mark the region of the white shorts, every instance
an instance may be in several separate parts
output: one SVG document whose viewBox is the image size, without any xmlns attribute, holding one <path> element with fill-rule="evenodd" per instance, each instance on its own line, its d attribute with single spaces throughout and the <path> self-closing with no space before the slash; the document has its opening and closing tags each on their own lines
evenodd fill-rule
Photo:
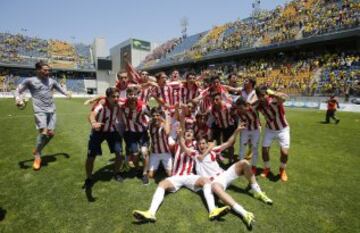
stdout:
<svg viewBox="0 0 360 233">
<path fill-rule="evenodd" d="M 290 129 L 291 128 L 287 127 L 280 130 L 273 130 L 266 128 L 265 129 L 265 134 L 263 142 L 263 147 L 270 147 L 273 140 L 276 139 L 278 140 L 281 148 L 288 149 L 290 148 Z"/>
<path fill-rule="evenodd" d="M 240 137 L 240 144 L 243 145 L 247 144 L 250 139 L 252 145 L 257 145 L 259 143 L 260 133 L 260 129 L 254 130 L 248 130 L 246 129 L 242 131 Z"/>
<path fill-rule="evenodd" d="M 225 171 L 218 176 L 216 176 L 212 182 L 213 183 L 218 183 L 226 190 L 229 185 L 236 179 L 238 178 L 238 176 L 236 172 L 235 167 L 236 164 L 234 164 Z"/>
<path fill-rule="evenodd" d="M 200 187 L 196 187 L 195 184 L 197 180 L 201 178 L 201 176 L 192 174 L 190 175 L 185 175 L 179 176 L 177 175 L 166 178 L 166 180 L 170 181 L 173 184 L 174 188 L 171 192 L 175 192 L 179 190 L 180 188 L 184 186 L 189 189 L 195 192 L 199 191 L 202 188 Z"/>
<path fill-rule="evenodd" d="M 170 171 L 172 168 L 172 157 L 170 153 L 152 153 L 150 156 L 150 163 L 149 170 L 152 171 L 157 170 L 161 161 L 162 164 L 165 169 Z"/>
</svg>

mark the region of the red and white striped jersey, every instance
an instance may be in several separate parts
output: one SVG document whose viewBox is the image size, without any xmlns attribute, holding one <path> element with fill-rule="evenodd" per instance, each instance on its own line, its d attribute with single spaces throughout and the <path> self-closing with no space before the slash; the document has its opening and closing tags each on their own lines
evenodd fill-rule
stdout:
<svg viewBox="0 0 360 233">
<path fill-rule="evenodd" d="M 101 127 L 100 131 L 103 132 L 111 132 L 116 131 L 116 123 L 119 112 L 119 106 L 117 105 L 111 107 L 109 103 L 106 99 L 103 99 L 98 102 L 97 102 L 92 111 L 96 112 L 96 116 L 95 118 L 98 123 L 102 123 L 103 124 Z"/>
<path fill-rule="evenodd" d="M 237 111 L 237 114 L 242 122 L 246 123 L 246 129 L 249 130 L 256 130 L 260 128 L 260 126 L 261 126 L 258 112 L 252 107 L 250 107 L 244 112 Z"/>
<path fill-rule="evenodd" d="M 195 157 L 196 159 L 196 174 L 205 177 L 212 179 L 220 174 L 225 171 L 220 167 L 216 159 L 220 154 L 222 150 L 221 150 L 220 146 L 216 146 L 218 147 L 215 147 L 206 155 L 202 161 L 201 161 Z M 196 152 L 199 153 L 201 152 Z"/>
<path fill-rule="evenodd" d="M 149 122 L 149 116 L 150 114 L 148 109 L 146 105 L 140 100 L 138 100 L 135 109 L 131 109 L 129 106 L 128 100 L 126 99 L 124 104 L 121 106 L 120 111 L 120 119 L 123 123 L 125 127 L 125 131 L 138 132 L 143 132 L 147 130 Z"/>
<path fill-rule="evenodd" d="M 220 109 L 218 109 L 213 106 L 211 107 L 210 114 L 212 115 L 210 115 L 215 121 L 216 126 L 223 129 L 230 127 L 228 126 L 232 126 L 236 123 L 235 122 L 232 116 L 232 105 L 228 103 L 222 103 L 222 105 Z"/>
<path fill-rule="evenodd" d="M 173 104 L 179 103 L 180 101 L 180 94 L 179 96 L 180 89 L 182 85 L 182 82 L 180 81 L 169 81 L 171 82 L 167 82 L 167 86 L 168 84 L 172 89 L 172 96 Z"/>
<path fill-rule="evenodd" d="M 232 103 L 232 99 L 228 94 L 225 89 L 221 86 L 216 89 L 216 90 L 213 88 L 207 88 L 199 92 L 202 97 L 201 101 L 200 102 L 200 109 L 199 109 L 201 113 L 207 112 L 211 110 L 212 102 L 212 96 L 210 96 L 214 93 L 220 93 L 223 101 L 230 104 Z"/>
<path fill-rule="evenodd" d="M 129 82 L 123 83 L 118 80 L 116 80 L 115 87 L 118 89 L 119 93 L 119 98 L 125 99 L 126 97 L 126 92 Z"/>
<path fill-rule="evenodd" d="M 126 70 L 128 74 L 134 82 L 139 83 L 141 83 L 143 81 L 141 77 L 131 64 L 128 61 L 126 65 Z"/>
<path fill-rule="evenodd" d="M 263 115 L 266 121 L 266 127 L 272 130 L 280 130 L 287 127 L 289 125 L 286 119 L 285 115 L 285 111 L 283 103 L 279 102 L 274 98 L 270 97 L 268 97 L 265 103 L 258 103 L 256 107 L 257 107 L 258 112 L 259 110 Z"/>
<path fill-rule="evenodd" d="M 153 89 L 153 93 L 156 97 L 161 98 L 163 99 L 166 104 L 170 105 L 174 105 L 173 96 L 173 91 L 171 87 L 172 86 L 166 85 L 162 86 L 164 87 L 156 87 Z"/>
<path fill-rule="evenodd" d="M 168 135 L 167 135 L 163 126 L 157 127 L 152 124 L 150 125 L 150 129 L 151 145 L 152 153 L 170 153 L 169 145 L 168 144 Z"/>
<path fill-rule="evenodd" d="M 194 150 L 194 152 L 189 155 L 182 151 L 180 146 L 178 145 L 180 144 L 176 144 L 175 149 L 175 153 L 173 171 L 172 175 L 178 175 L 180 176 L 185 175 L 189 175 L 193 174 L 194 162 L 195 164 L 194 158 L 196 155 L 196 151 Z M 196 145 L 196 141 L 191 142 L 193 143 L 186 145 L 191 149 L 195 149 Z"/>
<path fill-rule="evenodd" d="M 212 104 L 212 100 L 210 95 L 208 95 L 204 97 L 200 100 L 199 107 L 199 112 L 204 113 L 209 112 L 211 108 Z"/>
<path fill-rule="evenodd" d="M 187 84 L 188 83 L 185 83 L 180 87 L 179 92 L 180 102 L 184 104 L 186 104 L 192 100 L 200 95 L 199 87 L 195 84 L 194 85 L 194 86 L 190 88 Z"/>
<path fill-rule="evenodd" d="M 141 101 L 147 105 L 151 97 L 152 93 L 152 91 L 153 87 L 149 86 L 149 87 L 142 88 L 141 91 L 139 98 Z"/>
</svg>

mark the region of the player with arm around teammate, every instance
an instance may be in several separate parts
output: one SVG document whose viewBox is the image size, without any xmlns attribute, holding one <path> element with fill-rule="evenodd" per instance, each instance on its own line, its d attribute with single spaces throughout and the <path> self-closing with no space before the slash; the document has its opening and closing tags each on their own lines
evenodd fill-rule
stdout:
<svg viewBox="0 0 360 233">
<path fill-rule="evenodd" d="M 106 98 L 101 100 L 95 105 L 93 109 L 89 115 L 89 120 L 92 128 L 89 139 L 88 144 L 88 149 L 87 158 L 85 164 L 86 175 L 85 186 L 87 188 L 91 188 L 93 184 L 93 180 L 92 173 L 96 156 L 102 155 L 101 145 L 104 140 L 106 140 L 109 147 L 110 152 L 115 153 L 114 174 L 114 179 L 121 182 L 123 179 L 120 173 L 120 169 L 122 164 L 122 140 L 120 135 L 116 128 L 116 123 L 120 109 L 118 104 L 119 94 L 116 88 L 110 88 L 112 87 L 106 89 Z"/>
<path fill-rule="evenodd" d="M 209 219 L 212 220 L 217 218 L 227 213 L 229 209 L 228 206 L 216 208 L 215 204 L 214 197 L 211 191 L 211 182 L 209 179 L 193 174 L 193 168 L 195 163 L 194 158 L 194 153 L 189 154 L 183 151 L 184 147 L 180 146 L 177 143 L 174 168 L 171 176 L 160 182 L 153 196 L 150 207 L 147 211 L 133 210 L 133 216 L 139 221 L 152 222 L 156 222 L 156 213 L 164 198 L 165 192 L 177 192 L 181 187 L 185 187 L 195 192 L 196 192 L 202 189 L 210 212 Z M 193 132 L 192 129 L 187 129 L 184 134 L 180 129 L 180 135 L 178 140 L 182 140 L 182 144 L 186 144 L 188 148 L 194 148 Z"/>
</svg>

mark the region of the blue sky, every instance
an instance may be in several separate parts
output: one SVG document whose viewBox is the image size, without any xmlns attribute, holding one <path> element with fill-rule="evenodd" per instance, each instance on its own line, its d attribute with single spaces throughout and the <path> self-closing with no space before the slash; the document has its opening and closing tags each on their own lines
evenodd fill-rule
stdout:
<svg viewBox="0 0 360 233">
<path fill-rule="evenodd" d="M 136 38 L 154 42 L 162 42 L 181 35 L 180 18 L 188 17 L 188 35 L 208 30 L 213 26 L 222 24 L 250 16 L 252 9 L 252 0 L 183 0 L 179 1 L 171 0 L 87 0 L 36 0 L 32 1 L 22 0 L 0 0 L 0 32 L 21 33 L 47 39 L 51 38 L 74 42 L 92 43 L 95 37 L 105 37 L 109 48 L 129 38 Z M 273 9 L 280 4 L 284 4 L 286 0 L 261 0 L 261 9 Z"/>
</svg>

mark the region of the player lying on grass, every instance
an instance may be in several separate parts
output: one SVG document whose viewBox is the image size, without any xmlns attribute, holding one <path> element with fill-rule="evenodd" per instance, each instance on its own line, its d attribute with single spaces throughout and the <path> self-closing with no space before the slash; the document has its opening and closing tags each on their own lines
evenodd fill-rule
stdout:
<svg viewBox="0 0 360 233">
<path fill-rule="evenodd" d="M 189 154 L 185 153 L 177 143 L 176 148 L 175 161 L 174 166 L 173 175 L 160 182 L 153 196 L 149 210 L 146 211 L 134 210 L 132 215 L 139 221 L 152 222 L 156 222 L 156 213 L 164 198 L 165 192 L 177 192 L 181 187 L 185 187 L 195 192 L 199 191 L 201 189 L 203 190 L 204 196 L 210 212 L 209 219 L 212 220 L 221 216 L 228 212 L 229 208 L 228 206 L 216 208 L 214 198 L 211 189 L 211 182 L 209 179 L 193 174 L 193 167 L 195 163 L 193 153 Z M 183 130 L 179 130 L 180 138 L 184 138 L 184 143 L 188 146 L 186 147 L 194 148 L 195 144 L 193 138 L 193 133 L 192 129 L 187 129 L 184 135 Z"/>
<path fill-rule="evenodd" d="M 251 165 L 245 160 L 238 161 L 225 171 L 220 167 L 217 161 L 217 158 L 222 151 L 233 145 L 239 132 L 245 128 L 244 124 L 239 124 L 232 136 L 225 142 L 218 146 L 213 147 L 205 138 L 198 139 L 198 151 L 192 148 L 188 148 L 181 139 L 180 143 L 186 154 L 195 154 L 196 170 L 197 175 L 209 178 L 212 182 L 212 190 L 225 204 L 230 206 L 235 212 L 241 216 L 248 228 L 251 228 L 254 220 L 254 216 L 253 213 L 247 211 L 239 204 L 227 193 L 225 191 L 230 184 L 239 177 L 244 175 L 250 184 L 252 193 L 255 198 L 260 200 L 267 204 L 271 204 L 273 203 L 271 199 L 267 197 L 265 193 L 261 191 L 260 187 L 257 182 L 254 175 L 251 170 Z"/>
</svg>

